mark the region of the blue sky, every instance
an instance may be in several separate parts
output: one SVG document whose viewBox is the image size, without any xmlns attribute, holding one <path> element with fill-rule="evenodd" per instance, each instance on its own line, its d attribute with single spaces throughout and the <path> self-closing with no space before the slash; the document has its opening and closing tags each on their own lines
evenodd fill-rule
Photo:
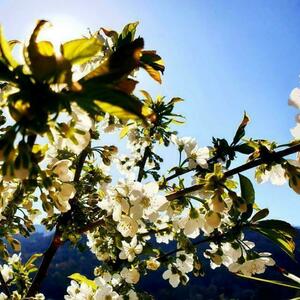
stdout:
<svg viewBox="0 0 300 300">
<path fill-rule="evenodd" d="M 120 29 L 128 22 L 140 21 L 138 33 L 145 38 L 146 49 L 156 49 L 165 61 L 166 70 L 162 85 L 158 85 L 142 73 L 140 77 L 141 83 L 137 88 L 149 90 L 153 95 L 179 96 L 185 99 L 185 103 L 179 105 L 178 112 L 186 116 L 187 123 L 179 129 L 180 135 L 194 136 L 202 146 L 209 145 L 212 136 L 231 139 L 245 109 L 252 119 L 247 132 L 249 137 L 271 139 L 282 143 L 291 140 L 289 129 L 295 125 L 294 118 L 297 111 L 286 104 L 290 90 L 299 85 L 300 63 L 300 1 L 261 0 L 243 1 L 209 1 L 205 0 L 176 1 L 166 0 L 138 1 L 134 0 L 98 1 L 87 0 L 83 1 L 68 1 L 0 0 L 0 21 L 8 38 L 23 40 L 33 27 L 37 19 L 64 20 L 63 28 L 75 36 L 87 33 L 87 27 L 93 31 L 102 27 Z M 299 226 L 300 198 L 287 187 L 278 187 L 265 184 L 257 187 L 257 200 L 261 207 L 270 207 L 271 217 L 284 219 Z"/>
</svg>

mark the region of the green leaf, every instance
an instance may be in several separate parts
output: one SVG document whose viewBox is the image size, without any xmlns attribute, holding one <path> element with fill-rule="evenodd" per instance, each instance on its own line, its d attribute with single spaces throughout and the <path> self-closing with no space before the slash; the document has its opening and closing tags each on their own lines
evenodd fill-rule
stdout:
<svg viewBox="0 0 300 300">
<path fill-rule="evenodd" d="M 248 116 L 245 111 L 243 119 L 239 126 L 233 139 L 233 140 L 232 144 L 235 145 L 238 143 L 245 134 L 245 128 L 249 122 L 250 120 L 249 116 Z"/>
<path fill-rule="evenodd" d="M 107 37 L 111 38 L 112 42 L 115 44 L 117 43 L 118 37 L 118 33 L 116 31 L 103 28 L 102 26 L 100 29 L 101 30 L 102 30 Z"/>
<path fill-rule="evenodd" d="M 250 229 L 258 232 L 265 236 L 275 243 L 293 259 L 294 259 L 294 254 L 295 246 L 294 239 L 297 234 L 296 230 L 288 223 L 284 221 L 278 220 L 264 220 L 256 223 L 257 224 L 250 225 Z"/>
<path fill-rule="evenodd" d="M 71 86 L 72 78 L 71 65 L 69 61 L 64 59 L 57 59 L 52 43 L 49 41 L 45 41 L 37 42 L 38 36 L 41 30 L 47 26 L 50 26 L 50 23 L 44 20 L 39 20 L 31 36 L 28 47 L 26 49 L 25 53 L 25 57 L 26 61 L 29 66 L 31 71 L 35 78 L 39 81 L 46 81 L 50 83 L 67 83 Z"/>
<path fill-rule="evenodd" d="M 8 41 L 5 39 L 3 29 L 1 25 L 0 28 L 0 61 L 1 61 L 7 64 L 13 68 L 15 68 L 19 65 L 15 59 L 13 57 L 11 52 L 11 48 Z"/>
<path fill-rule="evenodd" d="M 160 83 L 161 83 L 161 77 L 160 73 L 164 74 L 163 73 L 165 69 L 164 64 L 164 63 L 159 55 L 158 54 L 157 56 L 156 51 L 149 50 L 151 51 L 142 51 L 142 55 L 140 59 L 141 63 L 141 65 L 148 73 L 152 78 Z"/>
<path fill-rule="evenodd" d="M 83 92 L 74 94 L 74 96 L 79 106 L 80 106 L 88 112 L 94 115 L 98 114 L 102 111 L 107 112 L 119 118 L 124 119 L 135 119 L 139 118 L 144 119 L 151 113 L 136 97 L 127 94 L 121 91 L 107 85 L 94 84 L 94 82 L 88 82 L 83 85 Z"/>
<path fill-rule="evenodd" d="M 296 289 L 300 289 L 300 285 L 291 284 L 287 282 L 284 282 L 276 280 L 270 280 L 262 278 L 252 276 L 248 276 L 241 274 L 237 274 L 239 273 L 235 274 L 240 277 L 249 279 L 259 281 L 276 285 L 278 285 L 290 288 Z"/>
<path fill-rule="evenodd" d="M 72 40 L 67 42 L 62 45 L 61 46 L 61 51 L 65 59 L 67 59 L 72 65 L 79 64 L 83 64 L 87 62 L 92 58 L 101 50 L 102 46 L 102 44 L 99 39 L 93 37 L 91 38 L 87 38 Z"/>
<path fill-rule="evenodd" d="M 240 144 L 234 147 L 234 150 L 239 152 L 243 154 L 249 154 L 253 153 L 255 149 L 254 149 L 249 145 L 247 144 L 249 143 L 242 143 L 244 144 Z"/>
<path fill-rule="evenodd" d="M 147 91 L 143 90 L 140 91 L 145 98 L 144 102 L 149 106 L 151 106 L 151 105 L 153 102 L 153 100 L 151 96 Z"/>
<path fill-rule="evenodd" d="M 126 25 L 125 26 L 122 31 L 118 39 L 117 46 L 118 47 L 122 46 L 122 45 L 133 41 L 135 36 L 137 25 L 138 27 L 139 22 L 133 22 L 135 23 L 130 23 Z"/>
<path fill-rule="evenodd" d="M 173 105 L 179 102 L 183 102 L 185 100 L 179 97 L 173 97 L 169 102 L 168 104 L 171 105 Z"/>
<path fill-rule="evenodd" d="M 121 139 L 125 137 L 127 134 L 130 128 L 129 126 L 124 126 L 120 132 L 119 136 Z"/>
<path fill-rule="evenodd" d="M 36 253 L 32 255 L 27 261 L 25 265 L 25 267 L 29 266 L 35 262 L 39 257 L 43 256 L 43 254 L 41 253 Z"/>
<path fill-rule="evenodd" d="M 55 54 L 53 45 L 49 41 L 45 41 L 37 42 L 37 39 L 40 32 L 44 27 L 49 26 L 48 22 L 44 20 L 39 20 L 32 34 L 27 48 L 27 52 L 26 61 L 30 68 L 32 73 L 37 79 L 42 81 L 51 77 L 56 73 L 57 66 Z"/>
<path fill-rule="evenodd" d="M 112 53 L 109 59 L 109 72 L 119 73 L 121 77 L 126 74 L 130 73 L 139 66 L 140 62 L 141 52 L 144 46 L 144 42 L 143 38 L 138 38 L 134 40 L 122 45 L 123 46 L 118 47 L 116 51 Z"/>
<path fill-rule="evenodd" d="M 8 41 L 8 42 L 11 52 L 13 50 L 16 45 L 20 44 L 20 41 L 16 40 L 12 40 Z"/>
<path fill-rule="evenodd" d="M 254 223 L 260 220 L 265 218 L 267 215 L 268 217 L 269 211 L 267 208 L 264 209 L 259 210 L 253 217 L 252 216 L 251 222 Z"/>
<path fill-rule="evenodd" d="M 80 283 L 84 283 L 88 285 L 90 287 L 95 291 L 97 288 L 97 286 L 94 281 L 93 281 L 89 279 L 85 276 L 78 273 L 75 273 L 67 277 L 69 278 L 76 281 Z"/>
<path fill-rule="evenodd" d="M 255 200 L 255 191 L 251 182 L 246 176 L 239 174 L 240 185 L 241 193 L 242 198 L 248 203 L 253 204 Z"/>
</svg>

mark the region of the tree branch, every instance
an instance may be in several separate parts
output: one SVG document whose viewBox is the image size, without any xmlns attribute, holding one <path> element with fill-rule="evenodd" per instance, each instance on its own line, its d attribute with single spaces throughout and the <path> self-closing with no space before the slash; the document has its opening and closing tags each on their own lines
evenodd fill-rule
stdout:
<svg viewBox="0 0 300 300">
<path fill-rule="evenodd" d="M 209 236 L 201 239 L 192 243 L 195 246 L 208 242 L 220 241 L 230 233 L 239 231 L 243 228 L 248 226 L 248 224 L 241 224 L 243 225 L 238 225 L 230 228 L 230 229 L 225 232 L 221 234 Z M 164 254 L 157 259 L 160 261 L 162 261 L 167 257 L 182 250 L 184 250 L 183 248 L 179 248 L 177 249 L 171 250 L 171 251 Z"/>
<path fill-rule="evenodd" d="M 299 143 L 288 148 L 277 152 L 271 153 L 270 157 L 266 158 L 260 158 L 256 159 L 228 171 L 224 173 L 224 177 L 229 177 L 234 175 L 245 171 L 258 166 L 265 163 L 270 163 L 270 161 L 271 157 L 274 162 L 283 157 L 300 151 L 300 143 Z M 198 190 L 202 188 L 204 184 L 198 184 L 184 189 L 168 195 L 165 197 L 170 201 L 176 199 L 183 196 L 187 194 Z"/>
<path fill-rule="evenodd" d="M 43 256 L 42 262 L 30 287 L 27 293 L 26 297 L 33 297 L 39 291 L 40 287 L 41 284 L 44 278 L 46 277 L 49 266 L 52 260 L 58 249 L 63 243 L 63 242 L 60 235 L 57 230 L 54 235 L 50 245 L 46 251 L 45 252 Z"/>
<path fill-rule="evenodd" d="M 70 218 L 71 214 L 73 208 L 72 203 L 76 202 L 76 196 L 72 199 L 70 199 L 71 205 L 71 209 L 67 212 L 61 215 L 61 217 L 58 222 L 56 226 L 56 230 L 49 247 L 46 251 L 43 256 L 42 262 L 27 293 L 26 297 L 33 297 L 39 290 L 42 282 L 46 276 L 50 264 L 58 249 L 64 242 L 61 238 L 62 233 L 61 230 L 61 226 L 67 223 Z M 76 169 L 74 177 L 74 183 L 78 183 L 80 178 L 84 163 L 89 152 L 90 144 L 79 154 L 78 163 Z"/>
<path fill-rule="evenodd" d="M 139 170 L 138 174 L 137 181 L 140 182 L 142 181 L 144 173 L 144 169 L 148 158 L 151 150 L 150 146 L 147 146 L 145 149 L 144 154 L 141 161 L 140 160 Z"/>
</svg>

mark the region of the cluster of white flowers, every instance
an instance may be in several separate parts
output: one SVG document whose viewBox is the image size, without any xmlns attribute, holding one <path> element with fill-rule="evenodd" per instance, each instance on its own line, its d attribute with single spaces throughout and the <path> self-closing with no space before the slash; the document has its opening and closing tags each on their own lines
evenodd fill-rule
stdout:
<svg viewBox="0 0 300 300">
<path fill-rule="evenodd" d="M 208 165 L 207 162 L 210 157 L 210 152 L 208 147 L 199 147 L 195 139 L 190 137 L 186 137 L 180 138 L 175 135 L 171 135 L 171 141 L 177 146 L 180 152 L 184 151 L 186 155 L 188 161 L 188 165 L 189 169 L 193 169 L 197 166 L 199 166 L 203 168 L 207 168 Z"/>
<path fill-rule="evenodd" d="M 138 231 L 140 226 L 142 226 L 142 219 L 154 221 L 159 217 L 159 212 L 166 210 L 169 203 L 166 198 L 166 197 L 159 194 L 159 187 L 157 182 L 151 182 L 146 184 L 142 184 L 139 182 L 128 180 L 120 180 L 117 185 L 108 189 L 107 194 L 103 200 L 99 203 L 99 207 L 107 212 L 108 215 L 111 215 L 114 221 L 118 222 L 117 229 L 124 237 L 134 237 Z"/>
<path fill-rule="evenodd" d="M 163 279 L 168 280 L 172 287 L 176 288 L 179 284 L 180 283 L 186 284 L 189 280 L 189 278 L 186 274 L 193 271 L 194 267 L 194 263 L 193 254 L 188 254 L 182 251 L 178 251 L 180 252 L 177 252 L 177 257 L 175 262 L 171 264 L 168 265 L 168 269 L 163 273 Z"/>
<path fill-rule="evenodd" d="M 298 193 L 298 189 L 300 191 L 300 190 L 296 183 L 296 187 L 291 180 L 293 176 L 288 168 L 281 164 L 274 164 L 270 166 L 264 165 L 259 166 L 256 170 L 256 174 L 255 177 L 258 183 L 263 183 L 269 181 L 273 184 L 278 186 L 285 184 L 290 179 L 290 184 L 293 189 Z M 288 100 L 288 104 L 300 110 L 300 88 L 294 88 L 291 92 Z M 300 140 L 300 114 L 297 114 L 295 119 L 296 121 L 296 126 L 290 130 L 294 141 Z M 295 168 L 300 168 L 299 154 L 297 154 L 297 160 L 288 160 L 288 164 L 297 167 Z"/>
<path fill-rule="evenodd" d="M 0 271 L 3 279 L 6 283 L 12 280 L 13 281 L 15 269 L 16 271 L 15 265 L 21 263 L 21 253 L 17 254 L 14 254 L 7 259 L 7 264 L 4 264 L 0 265 Z M 22 299 L 22 295 L 17 292 L 18 291 L 14 291 L 9 299 L 16 300 L 20 300 Z M 38 293 L 31 299 L 36 300 L 45 300 L 45 296 L 41 293 Z M 4 300 L 8 299 L 7 295 L 3 293 L 0 293 L 0 300 Z"/>
<path fill-rule="evenodd" d="M 14 181 L 3 181 L 1 186 L 0 187 L 0 220 L 5 219 L 5 216 L 2 215 L 2 213 L 5 209 L 10 201 L 13 199 L 14 193 L 16 190 L 18 186 L 18 181 L 16 180 L 12 180 Z"/>
<path fill-rule="evenodd" d="M 228 268 L 228 270 L 234 273 L 240 273 L 247 276 L 251 276 L 255 274 L 261 274 L 265 272 L 266 266 L 273 266 L 275 265 L 275 261 L 270 257 L 271 253 L 259 253 L 260 257 L 249 260 L 246 260 L 243 264 L 235 263 L 231 264 Z"/>
<path fill-rule="evenodd" d="M 65 295 L 64 298 L 66 300 L 82 300 L 80 299 L 92 300 L 93 298 L 93 289 L 90 287 L 85 283 L 78 284 L 76 281 L 72 280 L 70 284 L 70 286 L 68 286 L 67 291 L 68 295 Z"/>
<path fill-rule="evenodd" d="M 59 132 L 56 127 L 51 127 L 51 131 L 53 136 L 55 149 L 62 150 L 66 148 L 75 154 L 79 154 L 89 143 L 91 137 L 89 131 L 92 127 L 93 123 L 91 119 L 85 111 L 80 108 L 74 102 L 71 107 L 72 113 L 70 120 L 66 124 L 66 122 L 61 123 L 59 127 Z"/>
<path fill-rule="evenodd" d="M 223 265 L 227 267 L 230 272 L 236 273 L 240 273 L 247 276 L 251 276 L 255 274 L 259 274 L 264 273 L 266 266 L 273 266 L 276 262 L 270 257 L 271 253 L 259 253 L 255 255 L 255 258 L 248 258 L 247 252 L 254 248 L 255 244 L 253 242 L 244 240 L 244 236 L 242 235 L 239 240 L 232 243 L 227 242 L 217 245 L 211 242 L 210 245 L 211 249 L 207 250 L 204 254 L 206 258 L 210 259 L 210 263 L 212 270 Z"/>
<path fill-rule="evenodd" d="M 94 230 L 93 232 L 88 232 L 87 235 L 88 240 L 87 245 L 90 248 L 91 252 L 95 254 L 98 260 L 103 261 L 115 259 L 115 247 L 113 238 L 111 236 L 100 234 L 102 233 L 98 230 Z"/>
<path fill-rule="evenodd" d="M 84 282 L 78 284 L 76 281 L 72 280 L 70 285 L 67 289 L 68 295 L 63 296 L 65 300 L 105 300 L 109 299 L 114 300 L 120 300 L 124 299 L 122 295 L 119 295 L 115 290 L 116 287 L 120 287 L 124 281 L 130 284 L 136 284 L 139 280 L 140 275 L 136 269 L 131 269 L 123 268 L 120 274 L 116 273 L 112 275 L 107 272 L 104 273 L 100 276 L 96 277 L 90 285 Z M 139 299 L 136 292 L 132 288 L 126 294 L 129 300 L 137 300 Z"/>
</svg>

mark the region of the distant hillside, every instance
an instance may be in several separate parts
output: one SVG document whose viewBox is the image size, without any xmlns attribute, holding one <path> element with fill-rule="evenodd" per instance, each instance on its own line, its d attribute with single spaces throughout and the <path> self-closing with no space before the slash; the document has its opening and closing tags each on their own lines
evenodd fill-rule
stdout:
<svg viewBox="0 0 300 300">
<path fill-rule="evenodd" d="M 295 291 L 288 288 L 271 285 L 243 279 L 233 275 L 224 268 L 219 268 L 215 270 L 210 270 L 208 260 L 201 254 L 208 245 L 202 245 L 199 249 L 199 254 L 204 266 L 206 276 L 197 278 L 190 276 L 190 282 L 187 286 L 174 289 L 161 277 L 162 271 L 157 271 L 150 274 L 142 280 L 139 287 L 152 293 L 157 300 L 196 300 L 235 299 L 248 300 L 253 299 L 262 300 L 283 300 L 292 298 L 298 295 Z M 98 263 L 93 254 L 88 251 L 82 253 L 66 243 L 58 252 L 49 270 L 49 274 L 43 285 L 43 292 L 49 300 L 53 299 L 57 300 L 62 299 L 69 281 L 66 277 L 72 273 L 79 272 L 93 279 L 93 269 Z M 276 261 L 280 265 L 296 275 L 300 276 L 300 272 L 299 263 L 295 263 L 284 253 L 276 246 L 263 237 L 253 232 L 250 232 L 245 235 L 248 239 L 255 242 L 259 251 L 267 251 L 273 253 Z M 40 227 L 37 232 L 29 239 L 22 238 L 22 254 L 26 260 L 34 251 L 39 252 L 43 252 L 49 244 L 51 239 L 51 235 L 45 235 Z M 282 277 L 273 269 L 269 268 L 265 275 L 270 278 L 282 280 Z M 297 243 L 296 259 L 300 261 L 300 239 L 298 234 Z"/>
</svg>

